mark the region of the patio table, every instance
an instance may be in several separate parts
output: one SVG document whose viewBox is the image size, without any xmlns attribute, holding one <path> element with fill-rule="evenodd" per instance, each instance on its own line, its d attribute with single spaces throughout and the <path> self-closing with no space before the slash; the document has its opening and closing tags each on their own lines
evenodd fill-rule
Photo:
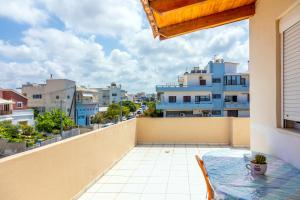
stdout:
<svg viewBox="0 0 300 200">
<path fill-rule="evenodd" d="M 275 157 L 266 155 L 267 159 L 268 167 L 267 171 L 265 175 L 254 175 L 244 166 L 250 162 L 251 155 L 255 154 L 248 150 L 234 149 L 227 149 L 225 150 L 218 150 L 209 152 L 203 155 L 203 160 L 208 173 L 209 178 L 215 194 L 215 199 L 234 200 L 261 200 L 259 199 L 268 200 L 300 200 L 300 170 L 285 162 Z"/>
</svg>

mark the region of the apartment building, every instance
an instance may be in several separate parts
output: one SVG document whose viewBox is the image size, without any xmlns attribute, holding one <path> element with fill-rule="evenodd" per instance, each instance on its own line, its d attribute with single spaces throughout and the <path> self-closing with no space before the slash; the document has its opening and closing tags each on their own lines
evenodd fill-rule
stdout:
<svg viewBox="0 0 300 200">
<path fill-rule="evenodd" d="M 28 98 L 19 93 L 13 90 L 9 89 L 0 89 L 0 121 L 11 121 L 13 125 L 14 124 L 21 124 L 34 125 L 34 117 L 33 110 L 28 108 L 27 104 L 28 104 Z"/>
<path fill-rule="evenodd" d="M 46 79 L 46 83 L 41 84 L 29 83 L 22 85 L 22 94 L 28 98 L 28 107 L 38 110 L 41 113 L 55 109 L 61 109 L 66 112 L 68 116 L 74 118 L 75 114 L 75 94 L 76 86 L 75 81 L 64 79 L 51 79 Z"/>
<path fill-rule="evenodd" d="M 190 72 L 186 72 L 178 78 L 178 84 L 157 85 L 156 88 L 158 99 L 156 106 L 157 109 L 163 110 L 164 117 L 208 117 L 212 116 L 219 117 L 223 116 L 236 117 L 249 117 L 249 73 L 238 73 L 237 68 L 239 63 L 226 62 L 222 59 L 215 58 L 214 60 L 209 62 L 207 66 L 201 69 L 198 67 L 193 68 Z"/>
<path fill-rule="evenodd" d="M 113 103 L 118 103 L 122 100 L 126 99 L 126 96 L 127 92 L 121 88 L 121 85 L 117 85 L 117 84 L 113 82 L 108 87 L 104 88 L 93 88 L 93 89 L 98 91 L 98 98 L 100 107 L 106 107 Z"/>
<path fill-rule="evenodd" d="M 80 126 L 88 126 L 91 124 L 91 120 L 93 116 L 99 112 L 99 106 L 98 91 L 93 89 L 89 89 L 84 87 L 77 87 L 76 90 L 76 124 Z"/>
</svg>

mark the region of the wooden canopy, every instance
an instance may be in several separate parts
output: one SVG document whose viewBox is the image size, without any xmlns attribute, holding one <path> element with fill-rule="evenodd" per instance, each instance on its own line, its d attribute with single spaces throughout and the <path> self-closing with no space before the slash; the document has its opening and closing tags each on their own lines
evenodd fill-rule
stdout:
<svg viewBox="0 0 300 200">
<path fill-rule="evenodd" d="M 255 14 L 255 4 L 256 0 L 141 0 L 152 29 L 154 37 L 158 36 L 161 40 L 170 38 L 202 29 L 210 28 L 234 22 L 246 19 Z"/>
</svg>

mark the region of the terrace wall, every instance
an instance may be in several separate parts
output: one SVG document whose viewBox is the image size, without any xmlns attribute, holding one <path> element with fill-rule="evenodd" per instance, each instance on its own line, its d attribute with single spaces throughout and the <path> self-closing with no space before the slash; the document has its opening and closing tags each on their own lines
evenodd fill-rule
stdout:
<svg viewBox="0 0 300 200">
<path fill-rule="evenodd" d="M 7 200 L 68 200 L 73 198 L 95 179 L 100 176 L 125 154 L 135 146 L 136 136 L 136 120 L 134 119 L 103 129 L 94 131 L 43 147 L 9 157 L 0 160 L 0 199 Z"/>
<path fill-rule="evenodd" d="M 249 125 L 249 118 L 232 118 L 222 117 L 218 118 L 214 117 L 212 118 L 139 118 L 137 124 L 137 144 L 164 144 L 168 143 L 175 144 L 173 143 L 182 144 L 218 144 L 238 146 L 250 146 Z"/>
</svg>

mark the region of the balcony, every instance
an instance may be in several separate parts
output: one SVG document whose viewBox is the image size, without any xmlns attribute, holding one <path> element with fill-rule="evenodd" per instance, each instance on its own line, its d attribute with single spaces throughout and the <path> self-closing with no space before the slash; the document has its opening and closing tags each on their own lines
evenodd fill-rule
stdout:
<svg viewBox="0 0 300 200">
<path fill-rule="evenodd" d="M 120 123 L 113 126 L 94 131 L 26 152 L 0 160 L 1 177 L 0 182 L 0 193 L 2 199 L 27 200 L 66 200 L 70 199 L 91 200 L 103 199 L 107 200 L 114 199 L 162 199 L 178 198 L 183 200 L 192 198 L 203 199 L 206 194 L 204 180 L 194 158 L 194 154 L 202 154 L 207 151 L 223 148 L 229 148 L 229 145 L 236 146 L 249 146 L 249 119 L 221 118 L 139 118 Z"/>
<path fill-rule="evenodd" d="M 99 102 L 97 100 L 89 99 L 82 99 L 77 101 L 79 102 L 77 103 L 82 104 L 96 104 Z"/>
<path fill-rule="evenodd" d="M 249 85 L 224 85 L 224 91 L 238 91 L 245 92 L 249 91 Z"/>
<path fill-rule="evenodd" d="M 203 109 L 211 109 L 213 108 L 213 104 L 212 101 L 202 101 L 204 102 L 194 103 L 157 103 L 156 105 L 156 109 L 171 110 L 186 110 Z"/>
<path fill-rule="evenodd" d="M 4 111 L 6 110 L 0 110 L 0 115 L 8 115 L 12 114 L 12 110 Z"/>
<path fill-rule="evenodd" d="M 158 92 L 175 91 L 210 91 L 214 88 L 213 87 L 212 85 L 207 85 L 189 86 L 172 85 L 160 85 L 156 86 L 156 88 L 157 93 Z"/>
<path fill-rule="evenodd" d="M 249 102 L 242 102 L 244 103 L 240 102 L 225 102 L 224 105 L 225 109 L 249 109 L 250 105 L 249 106 Z"/>
</svg>

